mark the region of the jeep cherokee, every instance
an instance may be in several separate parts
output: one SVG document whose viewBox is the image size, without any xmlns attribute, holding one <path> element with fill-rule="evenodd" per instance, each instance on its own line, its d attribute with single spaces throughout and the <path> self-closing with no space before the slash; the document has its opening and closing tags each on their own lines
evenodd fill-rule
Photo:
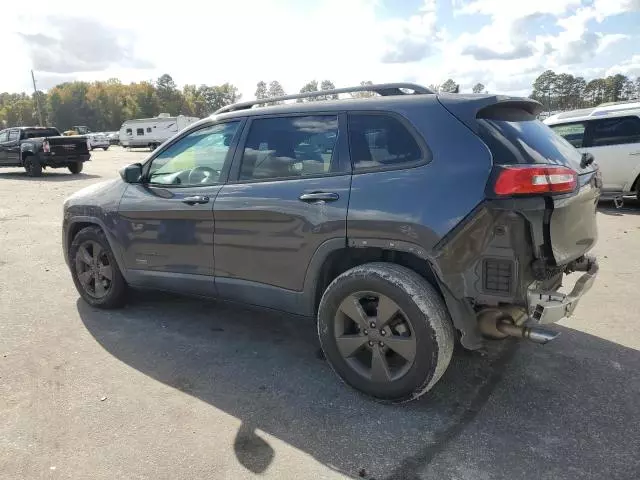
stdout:
<svg viewBox="0 0 640 480">
<path fill-rule="evenodd" d="M 347 384 L 378 399 L 396 402 L 414 399 L 428 391 L 446 371 L 456 340 L 469 350 L 482 349 L 486 340 L 516 336 L 544 344 L 556 335 L 540 326 L 571 316 L 581 296 L 590 288 L 598 271 L 595 259 L 586 255 L 596 241 L 596 206 L 602 183 L 596 166 L 535 117 L 542 107 L 530 99 L 491 95 L 438 94 L 414 84 L 386 84 L 309 93 L 231 105 L 183 130 L 151 154 L 145 162 L 123 168 L 118 179 L 88 187 L 68 198 L 64 204 L 63 248 L 75 285 L 84 300 L 97 308 L 121 307 L 131 286 L 242 302 L 315 318 L 322 348 L 330 365 Z M 259 106 L 265 103 L 366 90 L 377 93 L 377 97 Z M 570 293 L 559 293 L 564 275 L 582 272 Z"/>
</svg>

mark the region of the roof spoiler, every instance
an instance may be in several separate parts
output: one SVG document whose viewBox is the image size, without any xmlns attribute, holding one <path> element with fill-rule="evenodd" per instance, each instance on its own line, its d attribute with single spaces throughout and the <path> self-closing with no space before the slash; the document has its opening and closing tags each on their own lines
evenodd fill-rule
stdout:
<svg viewBox="0 0 640 480">
<path fill-rule="evenodd" d="M 530 116 L 536 116 L 543 111 L 543 106 L 538 102 L 534 100 L 522 97 L 515 97 L 499 95 L 457 95 L 439 95 L 438 100 L 443 106 L 447 110 L 461 121 L 473 131 L 477 133 L 478 126 L 476 120 L 479 118 L 490 118 L 501 111 L 510 110 L 519 110 L 524 112 Z"/>
</svg>

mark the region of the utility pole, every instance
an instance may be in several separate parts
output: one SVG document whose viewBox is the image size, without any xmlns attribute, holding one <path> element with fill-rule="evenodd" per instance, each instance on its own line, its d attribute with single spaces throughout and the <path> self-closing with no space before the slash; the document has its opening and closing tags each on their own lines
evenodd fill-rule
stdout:
<svg viewBox="0 0 640 480">
<path fill-rule="evenodd" d="M 40 126 L 45 126 L 43 122 L 42 113 L 40 107 L 39 96 L 37 91 L 35 78 L 33 70 L 31 70 L 31 73 L 34 91 L 34 95 L 39 121 Z"/>
</svg>

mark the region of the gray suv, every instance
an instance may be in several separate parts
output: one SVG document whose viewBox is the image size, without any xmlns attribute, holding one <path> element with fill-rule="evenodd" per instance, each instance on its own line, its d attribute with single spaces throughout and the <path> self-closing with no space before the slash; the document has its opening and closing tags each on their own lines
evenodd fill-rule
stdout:
<svg viewBox="0 0 640 480">
<path fill-rule="evenodd" d="M 582 295 L 591 287 L 598 269 L 595 259 L 586 254 L 597 242 L 596 207 L 602 181 L 591 155 L 583 155 L 535 118 L 542 106 L 528 99 L 489 95 L 438 94 L 415 84 L 385 84 L 309 93 L 231 105 L 180 132 L 151 154 L 145 162 L 123 168 L 121 178 L 85 188 L 67 199 L 64 205 L 63 248 L 76 288 L 88 304 L 105 309 L 122 306 L 132 286 L 248 303 L 316 319 L 321 346 L 330 365 L 347 384 L 378 399 L 396 402 L 414 399 L 431 389 L 447 369 L 456 340 L 468 350 L 482 349 L 487 340 L 514 336 L 545 344 L 557 334 L 542 327 L 571 315 Z M 377 93 L 376 97 L 333 101 L 304 101 L 367 90 Z M 558 292 L 565 274 L 582 272 L 570 293 Z M 299 103 L 281 104 L 293 98 Z"/>
</svg>

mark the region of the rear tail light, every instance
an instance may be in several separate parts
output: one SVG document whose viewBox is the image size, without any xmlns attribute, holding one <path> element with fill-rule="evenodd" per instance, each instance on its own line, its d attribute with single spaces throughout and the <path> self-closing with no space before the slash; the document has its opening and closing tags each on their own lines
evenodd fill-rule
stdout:
<svg viewBox="0 0 640 480">
<path fill-rule="evenodd" d="M 568 167 L 532 165 L 525 165 L 523 166 L 515 166 L 503 167 L 500 169 L 494 184 L 494 190 L 495 194 L 500 196 L 523 195 L 555 193 L 567 193 L 571 192 L 576 188 L 577 182 L 577 173 Z"/>
<path fill-rule="evenodd" d="M 48 141 L 46 140 L 44 141 L 43 142 L 43 146 L 42 144 L 43 152 L 46 153 L 50 153 L 50 145 Z"/>
</svg>

